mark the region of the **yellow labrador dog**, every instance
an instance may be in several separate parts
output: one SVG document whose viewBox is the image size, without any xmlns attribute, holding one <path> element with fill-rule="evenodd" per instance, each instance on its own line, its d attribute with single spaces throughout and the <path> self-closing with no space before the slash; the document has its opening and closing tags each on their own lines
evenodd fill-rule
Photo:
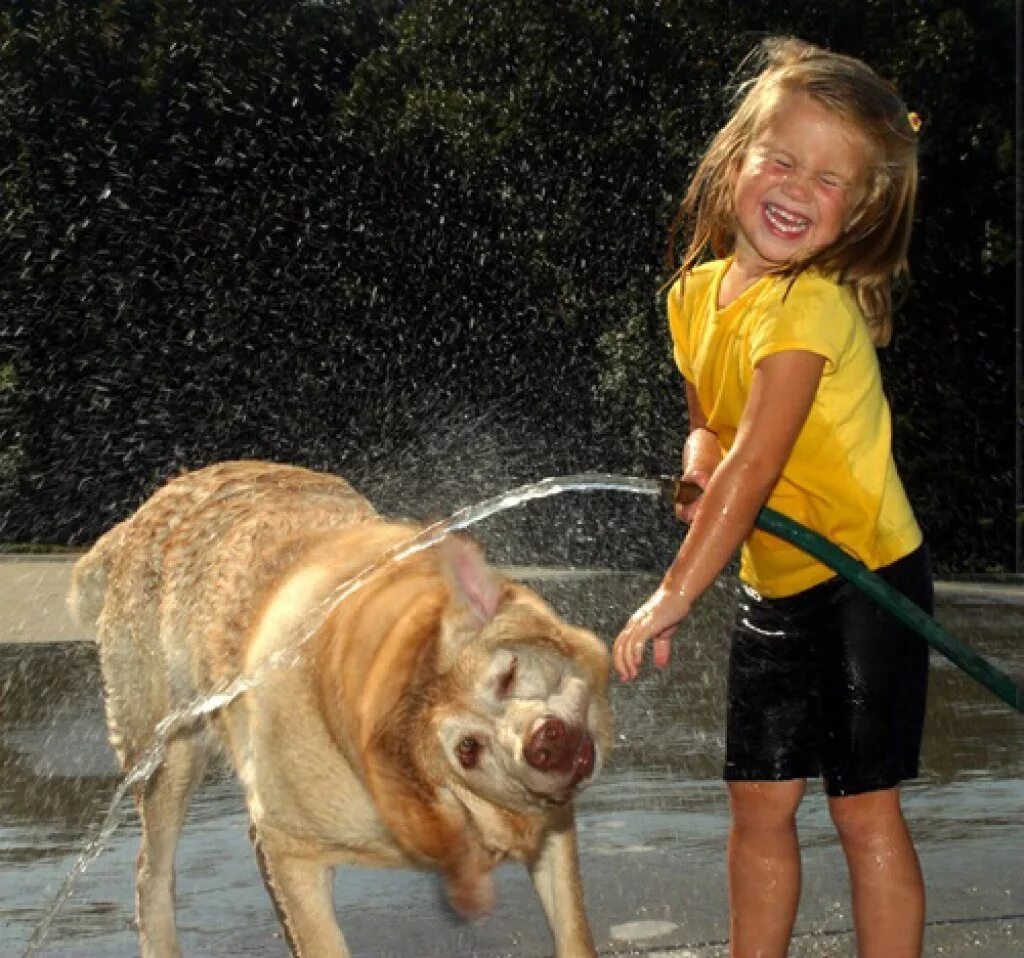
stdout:
<svg viewBox="0 0 1024 958">
<path fill-rule="evenodd" d="M 136 792 L 143 830 L 137 872 L 137 912 L 144 958 L 180 956 L 174 923 L 173 855 L 189 797 L 211 749 L 224 746 L 245 789 L 252 836 L 265 880 L 295 956 L 331 958 L 350 954 L 333 912 L 330 876 L 337 863 L 426 867 L 440 871 L 451 907 L 467 919 L 486 913 L 493 903 L 491 870 L 507 856 L 526 863 L 549 921 L 559 958 L 595 955 L 583 907 L 571 800 L 599 771 L 609 740 L 606 649 L 593 634 L 562 622 L 536 594 L 492 571 L 471 539 L 453 535 L 398 562 L 383 561 L 423 531 L 417 525 L 384 521 L 343 479 L 294 467 L 257 462 L 226 462 L 175 478 L 77 562 L 69 601 L 81 621 L 96 624 L 111 740 L 127 770 L 152 749 L 157 725 L 169 713 L 247 677 L 246 690 L 218 710 L 171 737 L 159 770 Z M 381 567 L 346 595 L 353 579 L 377 562 Z"/>
</svg>

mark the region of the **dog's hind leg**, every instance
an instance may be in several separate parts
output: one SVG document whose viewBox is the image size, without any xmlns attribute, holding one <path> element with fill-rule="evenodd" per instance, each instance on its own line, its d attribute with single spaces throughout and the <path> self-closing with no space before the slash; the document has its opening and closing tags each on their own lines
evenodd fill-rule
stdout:
<svg viewBox="0 0 1024 958">
<path fill-rule="evenodd" d="M 136 873 L 136 912 L 143 958 L 180 958 L 174 923 L 174 852 L 191 790 L 202 772 L 203 755 L 199 738 L 187 732 L 168 743 L 163 762 L 153 775 L 134 789 L 141 822 L 141 840 Z M 105 708 L 111 744 L 115 747 L 125 773 L 130 772 L 154 745 L 153 730 L 171 708 L 165 660 L 152 639 L 153 629 L 138 626 L 143 616 L 127 614 L 129 599 L 116 587 L 108 597 L 99 625 L 99 650 L 105 690 Z"/>
<path fill-rule="evenodd" d="M 181 958 L 175 927 L 174 854 L 190 796 L 203 771 L 205 754 L 201 740 L 202 734 L 187 733 L 168 742 L 165 759 L 137 799 L 141 822 L 141 846 L 137 862 L 136 900 L 142 958 Z"/>
<path fill-rule="evenodd" d="M 262 840 L 258 830 L 253 826 L 250 833 L 263 879 L 285 933 L 293 958 L 352 958 L 334 914 L 332 890 L 333 869 L 326 867 L 317 860 L 273 850 L 270 844 Z"/>
</svg>

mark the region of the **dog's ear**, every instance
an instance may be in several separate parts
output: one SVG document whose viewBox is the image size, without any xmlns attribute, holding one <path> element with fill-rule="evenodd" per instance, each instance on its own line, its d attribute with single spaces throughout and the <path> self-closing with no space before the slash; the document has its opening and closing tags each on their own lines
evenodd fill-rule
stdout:
<svg viewBox="0 0 1024 958">
<path fill-rule="evenodd" d="M 440 544 L 441 562 L 444 575 L 456 601 L 472 612 L 481 625 L 493 620 L 500 604 L 503 592 L 503 581 L 486 563 L 481 546 L 468 536 L 457 533 L 446 536 Z"/>
</svg>

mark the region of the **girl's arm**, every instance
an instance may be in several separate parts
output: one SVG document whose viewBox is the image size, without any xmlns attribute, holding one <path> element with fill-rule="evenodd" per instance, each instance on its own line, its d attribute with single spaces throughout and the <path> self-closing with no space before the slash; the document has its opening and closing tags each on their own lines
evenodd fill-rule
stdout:
<svg viewBox="0 0 1024 958">
<path fill-rule="evenodd" d="M 722 460 L 721 448 L 716 434 L 708 428 L 706 416 L 701 406 L 696 390 L 691 383 L 686 382 L 686 398 L 690 422 L 690 431 L 682 451 L 682 478 L 696 483 L 705 490 L 711 476 Z M 675 503 L 675 515 L 682 521 L 690 523 L 695 516 L 698 505 L 698 500 L 687 504 Z"/>
<path fill-rule="evenodd" d="M 654 638 L 654 662 L 663 668 L 669 660 L 671 637 L 680 621 L 688 615 L 696 599 L 710 586 L 751 530 L 758 512 L 776 484 L 814 401 L 825 363 L 823 356 L 802 350 L 788 350 L 767 357 L 755 368 L 749 393 L 733 446 L 710 478 L 684 542 L 656 592 L 631 618 L 614 643 L 612 659 L 622 680 L 636 678 L 647 641 Z"/>
</svg>

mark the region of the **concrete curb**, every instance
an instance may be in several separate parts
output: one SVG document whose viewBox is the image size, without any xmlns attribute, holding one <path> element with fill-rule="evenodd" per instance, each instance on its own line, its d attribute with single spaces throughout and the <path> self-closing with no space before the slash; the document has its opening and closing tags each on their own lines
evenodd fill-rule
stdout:
<svg viewBox="0 0 1024 958">
<path fill-rule="evenodd" d="M 83 629 L 73 622 L 65 604 L 75 554 L 18 556 L 0 554 L 0 642 L 42 642 L 78 640 L 88 638 Z M 1024 607 L 1024 583 L 955 580 L 936 583 L 936 592 L 940 601 L 960 605 L 982 605 Z M 650 579 L 652 589 L 658 578 L 653 573 L 587 568 L 557 568 L 538 566 L 508 566 L 501 569 L 506 575 L 526 581 L 578 581 L 610 577 Z"/>
</svg>

